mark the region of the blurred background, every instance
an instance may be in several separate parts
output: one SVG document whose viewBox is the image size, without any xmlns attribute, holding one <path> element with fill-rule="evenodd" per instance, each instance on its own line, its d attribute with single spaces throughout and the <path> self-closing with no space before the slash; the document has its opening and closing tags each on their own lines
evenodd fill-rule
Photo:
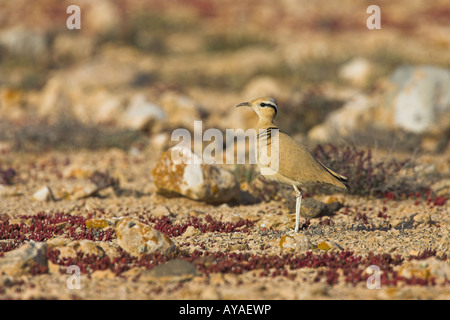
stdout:
<svg viewBox="0 0 450 320">
<path fill-rule="evenodd" d="M 257 123 L 256 115 L 250 110 L 234 110 L 237 103 L 268 95 L 275 97 L 281 107 L 277 121 L 281 129 L 311 146 L 317 143 L 352 144 L 411 152 L 422 151 L 441 153 L 448 151 L 450 95 L 450 5 L 448 1 L 376 1 L 381 10 L 381 30 L 369 30 L 365 24 L 372 14 L 366 12 L 371 1 L 229 0 L 152 0 L 148 1 L 128 0 L 65 1 L 57 0 L 0 0 L 0 153 L 11 151 L 40 152 L 50 150 L 117 148 L 121 149 L 154 147 L 169 148 L 171 131 L 181 127 L 192 130 L 194 120 L 203 120 L 203 128 L 251 128 Z M 69 5 L 78 5 L 81 11 L 81 29 L 68 30 L 66 23 L 71 14 L 66 12 Z"/>
</svg>

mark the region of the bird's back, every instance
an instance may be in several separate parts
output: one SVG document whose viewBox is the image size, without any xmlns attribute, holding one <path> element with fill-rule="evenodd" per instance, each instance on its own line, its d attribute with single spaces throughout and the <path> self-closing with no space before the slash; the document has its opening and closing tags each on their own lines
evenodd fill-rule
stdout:
<svg viewBox="0 0 450 320">
<path fill-rule="evenodd" d="M 294 185 L 301 187 L 310 184 L 323 183 L 333 185 L 340 188 L 346 189 L 347 178 L 335 172 L 328 168 L 315 158 L 307 148 L 297 142 L 289 136 L 281 132 L 272 129 L 268 145 L 268 154 L 270 158 L 270 167 L 269 174 L 265 175 L 262 169 L 261 173 L 270 179 L 278 181 L 282 183 Z M 266 167 L 268 162 L 261 153 L 259 149 L 259 154 L 260 158 L 266 160 L 262 162 L 258 161 L 260 168 Z"/>
</svg>

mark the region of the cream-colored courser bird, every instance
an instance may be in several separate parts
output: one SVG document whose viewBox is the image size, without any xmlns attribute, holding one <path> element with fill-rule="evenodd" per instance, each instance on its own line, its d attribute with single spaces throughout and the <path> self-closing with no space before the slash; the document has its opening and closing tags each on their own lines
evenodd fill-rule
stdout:
<svg viewBox="0 0 450 320">
<path fill-rule="evenodd" d="M 278 106 L 274 98 L 268 97 L 263 97 L 251 101 L 238 104 L 237 107 L 247 106 L 252 107 L 259 117 L 257 126 L 256 145 L 256 160 L 261 173 L 265 178 L 279 182 L 283 184 L 292 185 L 296 194 L 296 222 L 294 232 L 298 232 L 299 228 L 300 210 L 302 197 L 301 188 L 313 184 L 326 184 L 347 190 L 347 178 L 329 169 L 318 160 L 314 156 L 307 148 L 297 142 L 289 136 L 279 131 L 278 127 L 273 122 L 278 112 Z"/>
</svg>

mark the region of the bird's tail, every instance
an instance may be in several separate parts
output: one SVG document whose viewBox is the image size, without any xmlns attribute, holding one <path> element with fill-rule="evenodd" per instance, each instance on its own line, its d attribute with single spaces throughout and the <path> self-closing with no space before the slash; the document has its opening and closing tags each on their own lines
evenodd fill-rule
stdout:
<svg viewBox="0 0 450 320">
<path fill-rule="evenodd" d="M 327 167 L 318 160 L 317 160 L 323 167 L 325 169 L 336 179 L 340 182 L 334 185 L 339 186 L 345 189 L 349 189 L 349 183 L 348 178 L 335 172 L 329 168 Z"/>
<path fill-rule="evenodd" d="M 350 185 L 349 186 L 349 181 L 347 177 L 337 174 L 333 174 L 333 176 L 337 179 L 344 185 L 346 189 L 349 189 Z"/>
</svg>

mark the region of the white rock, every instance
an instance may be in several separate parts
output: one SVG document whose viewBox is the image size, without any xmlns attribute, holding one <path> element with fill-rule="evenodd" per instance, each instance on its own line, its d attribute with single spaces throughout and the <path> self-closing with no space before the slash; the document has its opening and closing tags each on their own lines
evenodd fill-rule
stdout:
<svg viewBox="0 0 450 320">
<path fill-rule="evenodd" d="M 137 94 L 132 100 L 130 104 L 124 114 L 122 123 L 124 127 L 135 130 L 143 130 L 148 129 L 151 124 L 155 121 L 159 121 L 165 119 L 165 114 L 163 110 L 157 105 L 147 101 L 143 94 Z"/>
<path fill-rule="evenodd" d="M 118 221 L 115 228 L 117 236 L 117 241 L 120 247 L 133 256 L 139 256 L 148 253 L 160 252 L 165 253 L 173 251 L 176 247 L 169 237 L 150 226 L 132 218 L 127 217 Z"/>
<path fill-rule="evenodd" d="M 395 88 L 388 96 L 388 105 L 392 110 L 395 125 L 408 131 L 416 133 L 421 133 L 430 130 L 439 125 L 443 117 L 444 113 L 448 115 L 450 108 L 450 70 L 428 66 L 423 66 L 419 67 L 402 67 L 397 69 L 391 78 L 391 82 L 394 84 Z M 443 125 L 448 127 L 448 123 Z"/>
<path fill-rule="evenodd" d="M 279 244 L 281 250 L 287 250 L 291 252 L 304 252 L 312 248 L 312 245 L 308 237 L 302 234 L 298 233 L 299 234 L 289 235 L 285 235 L 281 237 Z"/>
<path fill-rule="evenodd" d="M 158 133 L 151 136 L 150 138 L 150 142 L 153 148 L 160 149 L 160 150 L 166 147 L 170 141 L 170 137 L 168 133 L 164 132 L 160 133 Z"/>
<path fill-rule="evenodd" d="M 44 186 L 34 193 L 32 197 L 33 197 L 34 200 L 39 201 L 48 201 L 52 199 L 53 197 L 51 190 L 48 186 Z"/>
<path fill-rule="evenodd" d="M 195 190 L 195 188 L 201 186 L 204 182 L 203 176 L 203 172 L 200 164 L 187 164 L 184 170 L 183 177 L 183 178 L 186 183 L 188 189 L 189 188 Z"/>
<path fill-rule="evenodd" d="M 80 200 L 78 199 L 83 199 L 89 197 L 93 195 L 98 191 L 99 191 L 99 187 L 93 183 L 90 183 L 81 187 L 76 188 L 70 198 L 73 199 Z"/>
<path fill-rule="evenodd" d="M 367 59 L 360 57 L 356 57 L 343 65 L 339 71 L 339 76 L 343 79 L 355 85 L 362 85 L 366 84 L 373 72 L 374 67 Z"/>
<path fill-rule="evenodd" d="M 374 109 L 374 104 L 366 95 L 357 95 L 350 100 L 342 107 L 328 114 L 324 122 L 312 128 L 308 133 L 308 137 L 313 140 L 321 142 L 327 142 L 336 138 L 336 133 L 342 136 L 347 136 L 358 129 L 360 130 L 364 128 L 364 124 L 366 123 L 368 114 L 373 107 Z"/>
</svg>

